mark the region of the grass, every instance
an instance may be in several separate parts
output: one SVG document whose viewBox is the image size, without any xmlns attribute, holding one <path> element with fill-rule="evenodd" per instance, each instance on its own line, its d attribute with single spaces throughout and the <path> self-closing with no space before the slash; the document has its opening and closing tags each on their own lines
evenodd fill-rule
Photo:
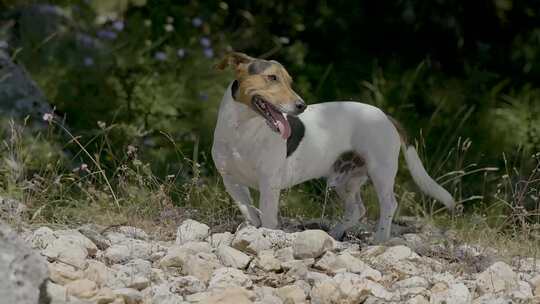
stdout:
<svg viewBox="0 0 540 304">
<path fill-rule="evenodd" d="M 103 127 L 103 132 L 85 141 L 82 137 L 73 135 L 55 118 L 50 118 L 48 127 L 37 133 L 29 131 L 28 120 L 20 124 L 8 122 L 1 150 L 0 177 L 0 195 L 18 199 L 27 205 L 30 211 L 25 221 L 31 225 L 77 226 L 86 223 L 94 223 L 105 226 L 122 224 L 140 227 L 160 237 L 173 238 L 177 224 L 184 218 L 193 218 L 209 224 L 214 231 L 233 231 L 242 220 L 241 215 L 226 193 L 216 172 L 208 171 L 204 174 L 199 162 L 193 160 L 207 161 L 202 152 L 189 158 L 178 149 L 179 161 L 183 162 L 183 169 L 161 178 L 152 172 L 150 165 L 139 158 L 137 149 L 132 146 L 123 147 L 123 157 L 108 155 L 116 160 L 105 165 L 102 161 L 108 157 L 106 149 L 92 154 L 87 148 L 91 142 L 103 147 L 109 146 L 107 134 L 116 126 Z M 473 243 L 495 248 L 504 256 L 538 256 L 540 219 L 538 193 L 540 186 L 540 152 L 527 159 L 529 168 L 521 161 L 509 160 L 503 155 L 505 168 L 483 167 L 467 162 L 467 154 L 472 144 L 469 140 L 458 138 L 455 144 L 438 163 L 427 163 L 429 172 L 435 172 L 439 182 L 449 190 L 462 205 L 453 215 L 445 211 L 440 204 L 416 192 L 406 169 L 402 167 L 396 183 L 396 195 L 400 203 L 398 215 L 412 215 L 424 222 L 453 232 L 459 242 Z M 301 221 L 316 219 L 335 221 L 341 216 L 341 205 L 332 189 L 327 189 L 323 180 L 316 180 L 283 192 L 280 216 Z M 377 218 L 378 208 L 376 196 L 371 186 L 367 185 L 362 192 L 371 222 Z M 79 151 L 68 158 L 61 150 Z M 427 154 L 424 143 L 417 146 L 421 154 Z M 64 146 L 53 144 L 68 136 Z M 455 170 L 441 174 L 451 163 Z M 479 193 L 471 194 L 470 188 L 481 189 Z M 476 183 L 475 187 L 468 186 L 472 179 Z"/>
</svg>

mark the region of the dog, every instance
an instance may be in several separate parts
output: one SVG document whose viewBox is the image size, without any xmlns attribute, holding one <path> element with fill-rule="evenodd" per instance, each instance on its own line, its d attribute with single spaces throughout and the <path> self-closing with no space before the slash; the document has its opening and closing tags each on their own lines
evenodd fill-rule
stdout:
<svg viewBox="0 0 540 304">
<path fill-rule="evenodd" d="M 278 205 L 281 190 L 315 178 L 325 177 L 329 186 L 334 187 L 344 206 L 344 218 L 329 233 L 338 240 L 364 216 L 366 211 L 360 195 L 361 186 L 370 178 L 376 192 L 380 207 L 380 214 L 375 234 L 375 242 L 383 242 L 389 239 L 392 220 L 397 207 L 394 191 L 394 183 L 397 172 L 400 149 L 403 151 L 408 168 L 415 182 L 423 192 L 443 203 L 447 208 L 452 209 L 456 203 L 451 195 L 428 175 L 414 147 L 408 144 L 405 134 L 396 122 L 377 107 L 357 102 L 331 102 L 309 105 L 291 88 L 292 78 L 278 61 L 257 59 L 242 53 L 235 52 L 226 55 L 216 68 L 222 70 L 231 66 L 235 73 L 235 78 L 224 93 L 219 109 L 212 149 L 212 156 L 217 169 L 222 177 L 226 190 L 235 202 L 245 218 L 250 224 L 274 229 L 278 227 Z M 249 188 L 257 189 L 260 193 L 259 210 L 253 204 Z"/>
</svg>

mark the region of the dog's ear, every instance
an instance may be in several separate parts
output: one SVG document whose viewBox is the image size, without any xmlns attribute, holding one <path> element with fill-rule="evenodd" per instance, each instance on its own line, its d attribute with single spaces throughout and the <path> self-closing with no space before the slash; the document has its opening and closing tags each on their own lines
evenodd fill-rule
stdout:
<svg viewBox="0 0 540 304">
<path fill-rule="evenodd" d="M 217 64 L 215 66 L 216 69 L 223 70 L 229 66 L 232 66 L 238 73 L 238 71 L 241 66 L 245 66 L 254 60 L 255 59 L 243 53 L 237 52 L 231 52 L 223 57 L 223 59 Z"/>
</svg>

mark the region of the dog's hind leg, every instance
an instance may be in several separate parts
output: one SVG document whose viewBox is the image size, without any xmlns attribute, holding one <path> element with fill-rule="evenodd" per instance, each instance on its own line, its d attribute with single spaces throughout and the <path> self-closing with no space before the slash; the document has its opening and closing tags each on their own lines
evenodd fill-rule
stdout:
<svg viewBox="0 0 540 304">
<path fill-rule="evenodd" d="M 330 232 L 331 236 L 338 240 L 342 238 L 345 232 L 347 231 L 355 225 L 359 223 L 360 219 L 366 214 L 366 210 L 361 197 L 361 187 L 366 181 L 368 177 L 365 176 L 351 178 L 343 184 L 336 186 L 336 191 L 343 203 L 344 207 L 344 215 L 342 221 L 335 226 Z"/>
<path fill-rule="evenodd" d="M 261 221 L 259 215 L 259 210 L 253 205 L 251 195 L 248 187 L 239 184 L 234 182 L 229 176 L 223 175 L 223 181 L 226 189 L 229 194 L 233 199 L 237 205 L 246 220 L 252 225 L 256 227 L 261 227 Z"/>
<path fill-rule="evenodd" d="M 378 197 L 380 209 L 380 214 L 375 236 L 375 242 L 379 243 L 387 240 L 390 238 L 391 226 L 394 215 L 397 208 L 397 202 L 394 193 L 394 183 L 397 172 L 397 160 L 389 164 L 380 164 L 373 168 L 368 168 L 370 178 L 372 181 Z"/>
</svg>

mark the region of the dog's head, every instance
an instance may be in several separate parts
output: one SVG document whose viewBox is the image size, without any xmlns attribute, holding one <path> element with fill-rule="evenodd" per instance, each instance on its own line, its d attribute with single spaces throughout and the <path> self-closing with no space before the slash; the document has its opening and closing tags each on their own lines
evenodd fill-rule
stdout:
<svg viewBox="0 0 540 304">
<path fill-rule="evenodd" d="M 253 58 L 242 53 L 235 52 L 226 55 L 215 68 L 224 69 L 229 66 L 234 68 L 236 75 L 236 80 L 234 96 L 235 100 L 246 105 L 251 109 L 264 118 L 271 129 L 280 134 L 285 140 L 291 135 L 291 129 L 288 121 L 285 115 L 297 115 L 303 112 L 306 107 L 305 103 L 291 87 L 292 79 L 283 66 L 276 61 L 271 61 Z"/>
</svg>

